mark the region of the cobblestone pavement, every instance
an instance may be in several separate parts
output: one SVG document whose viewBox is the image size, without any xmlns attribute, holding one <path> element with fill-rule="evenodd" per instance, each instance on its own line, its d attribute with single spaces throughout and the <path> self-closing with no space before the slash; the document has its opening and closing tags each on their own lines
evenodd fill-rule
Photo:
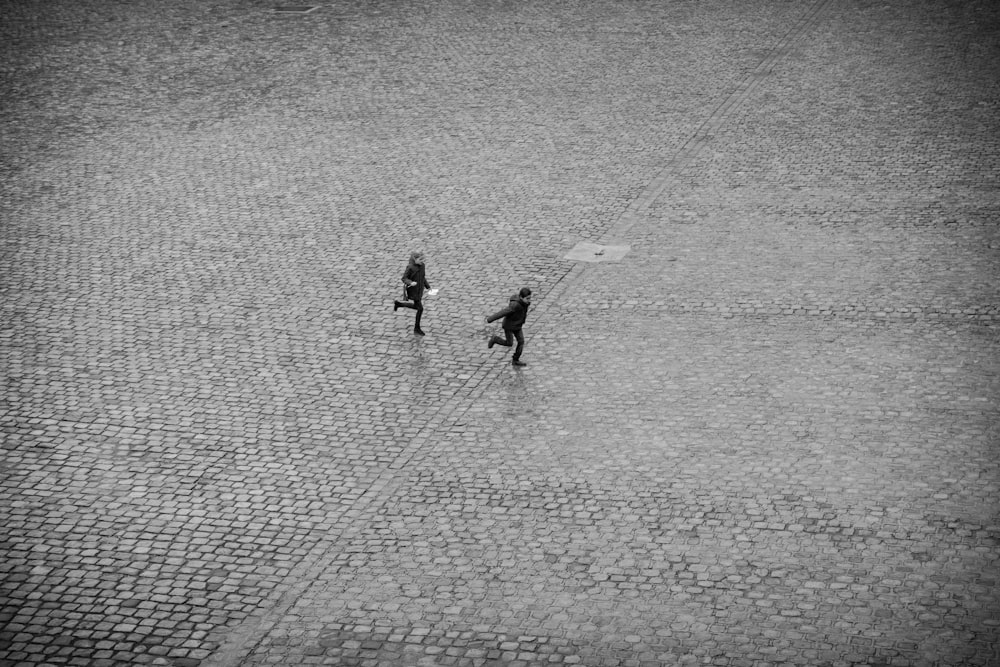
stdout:
<svg viewBox="0 0 1000 667">
<path fill-rule="evenodd" d="M 135 3 L 57 0 L 0 7 L 3 90 L 0 279 L 3 455 L 0 665 L 227 667 L 277 665 L 1000 665 L 998 560 L 1000 469 L 1000 8 L 985 0 L 808 0 L 349 1 L 323 4 L 308 14 L 277 14 L 269 4 L 216 0 Z M 483 319 L 524 283 L 535 289 L 523 370 L 510 367 L 508 350 L 486 350 Z M 412 312 L 391 312 L 407 254 L 424 249 L 432 286 L 421 340 L 410 335 Z M 620 262 L 574 262 L 564 256 L 578 242 L 630 246 Z"/>
</svg>

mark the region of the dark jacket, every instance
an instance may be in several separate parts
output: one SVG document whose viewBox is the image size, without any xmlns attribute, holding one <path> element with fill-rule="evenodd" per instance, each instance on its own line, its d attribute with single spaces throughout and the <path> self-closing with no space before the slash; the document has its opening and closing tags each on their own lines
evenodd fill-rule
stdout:
<svg viewBox="0 0 1000 667">
<path fill-rule="evenodd" d="M 508 307 L 488 317 L 486 321 L 491 322 L 503 317 L 502 329 L 516 332 L 521 329 L 525 321 L 530 304 L 522 299 L 519 294 L 514 294 L 510 298 Z"/>
<path fill-rule="evenodd" d="M 405 288 L 405 292 L 408 299 L 416 301 L 422 300 L 423 290 L 431 288 L 425 277 L 425 266 L 422 264 L 414 264 L 410 263 L 407 267 L 402 277 Z M 409 285 L 410 281 L 416 284 Z"/>
</svg>

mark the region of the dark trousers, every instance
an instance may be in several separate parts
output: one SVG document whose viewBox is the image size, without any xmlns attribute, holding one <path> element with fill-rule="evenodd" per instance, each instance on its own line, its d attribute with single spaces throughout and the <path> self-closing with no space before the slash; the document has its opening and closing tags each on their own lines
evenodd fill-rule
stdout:
<svg viewBox="0 0 1000 667">
<path fill-rule="evenodd" d="M 493 338 L 494 343 L 500 345 L 509 347 L 513 345 L 513 341 L 516 337 L 517 344 L 512 357 L 514 361 L 519 359 L 523 350 L 524 344 L 524 338 L 521 330 L 510 330 L 504 329 L 505 339 L 495 336 Z"/>
<path fill-rule="evenodd" d="M 415 323 L 414 328 L 416 329 L 420 329 L 421 318 L 423 310 L 422 301 L 418 299 L 416 299 L 411 302 L 397 301 L 396 303 L 398 307 L 415 309 L 416 311 Z"/>
</svg>

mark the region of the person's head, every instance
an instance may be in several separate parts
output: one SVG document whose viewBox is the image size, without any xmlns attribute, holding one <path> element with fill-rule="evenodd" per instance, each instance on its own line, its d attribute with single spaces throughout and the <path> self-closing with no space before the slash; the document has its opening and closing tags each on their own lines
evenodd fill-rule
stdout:
<svg viewBox="0 0 1000 667">
<path fill-rule="evenodd" d="M 519 295 L 521 299 L 527 302 L 530 302 L 532 293 L 531 289 L 527 287 L 522 287 L 519 292 Z"/>
<path fill-rule="evenodd" d="M 410 263 L 413 264 L 422 265 L 424 262 L 424 257 L 423 253 L 419 251 L 411 252 L 410 259 Z"/>
</svg>

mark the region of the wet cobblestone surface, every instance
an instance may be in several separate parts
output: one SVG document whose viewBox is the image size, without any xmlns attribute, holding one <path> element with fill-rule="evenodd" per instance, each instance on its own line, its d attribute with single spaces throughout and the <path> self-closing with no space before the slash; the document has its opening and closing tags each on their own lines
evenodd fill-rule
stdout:
<svg viewBox="0 0 1000 667">
<path fill-rule="evenodd" d="M 0 200 L 1 517 L 0 665 L 220 667 L 279 665 L 1000 665 L 1000 453 L 1000 132 L 1000 12 L 989 2 L 560 2 L 337 2 L 300 16 L 225 0 L 135 4 L 88 1 L 7 4 L 0 22 L 3 148 Z M 483 319 L 525 283 L 536 291 L 522 369 L 510 367 L 508 349 L 487 350 Z M 391 311 L 408 253 L 418 247 L 428 255 L 428 279 L 441 293 L 427 299 L 422 340 L 410 335 L 412 311 Z M 621 261 L 579 264 L 564 257 L 579 242 L 628 245 Z"/>
</svg>

